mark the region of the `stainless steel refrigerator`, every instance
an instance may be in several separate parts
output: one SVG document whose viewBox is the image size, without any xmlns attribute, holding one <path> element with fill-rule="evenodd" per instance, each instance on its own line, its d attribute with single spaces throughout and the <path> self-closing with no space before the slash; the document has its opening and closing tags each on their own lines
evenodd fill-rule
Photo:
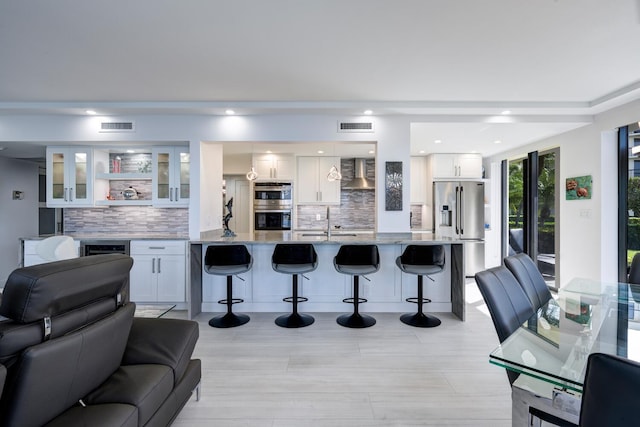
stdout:
<svg viewBox="0 0 640 427">
<path fill-rule="evenodd" d="M 475 181 L 445 181 L 433 183 L 433 231 L 436 238 L 448 237 L 465 241 L 464 251 L 465 255 L 465 275 L 469 277 L 484 269 L 484 183 Z"/>
</svg>

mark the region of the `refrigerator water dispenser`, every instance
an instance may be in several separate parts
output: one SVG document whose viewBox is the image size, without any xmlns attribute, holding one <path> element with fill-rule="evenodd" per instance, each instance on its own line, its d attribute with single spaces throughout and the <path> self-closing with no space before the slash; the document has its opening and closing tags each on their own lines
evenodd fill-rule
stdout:
<svg viewBox="0 0 640 427">
<path fill-rule="evenodd" d="M 452 224 L 452 211 L 450 211 L 448 205 L 443 205 L 442 209 L 440 213 L 441 214 L 440 225 L 443 226 L 451 226 Z"/>
</svg>

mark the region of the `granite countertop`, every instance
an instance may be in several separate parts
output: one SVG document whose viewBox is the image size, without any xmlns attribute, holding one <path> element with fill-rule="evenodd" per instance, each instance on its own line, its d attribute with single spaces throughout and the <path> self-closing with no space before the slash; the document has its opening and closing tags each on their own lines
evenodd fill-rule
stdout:
<svg viewBox="0 0 640 427">
<path fill-rule="evenodd" d="M 267 244 L 284 243 L 288 242 L 295 243 L 332 244 L 351 243 L 374 244 L 405 244 L 423 242 L 438 244 L 462 243 L 460 240 L 443 237 L 437 238 L 430 232 L 385 233 L 367 232 L 343 230 L 333 232 L 329 240 L 323 231 L 301 231 L 285 232 L 281 235 L 261 235 L 255 236 L 250 233 L 239 233 L 234 237 L 222 237 L 222 231 L 202 232 L 199 240 L 192 240 L 191 243 L 234 243 L 257 244 L 263 243 Z"/>
<path fill-rule="evenodd" d="M 189 237 L 185 235 L 171 234 L 166 233 L 158 234 L 151 233 L 131 234 L 97 233 L 64 233 L 76 240 L 189 240 Z M 41 240 L 54 235 L 39 235 L 37 236 L 22 237 L 21 240 Z"/>
</svg>

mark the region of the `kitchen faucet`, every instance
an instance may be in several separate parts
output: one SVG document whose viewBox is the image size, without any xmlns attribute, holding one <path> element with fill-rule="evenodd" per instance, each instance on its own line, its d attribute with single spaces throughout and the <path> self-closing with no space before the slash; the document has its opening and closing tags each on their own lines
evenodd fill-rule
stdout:
<svg viewBox="0 0 640 427">
<path fill-rule="evenodd" d="M 330 212 L 330 206 L 327 206 L 326 218 L 327 220 L 327 240 L 329 240 L 331 236 L 331 231 Z"/>
</svg>

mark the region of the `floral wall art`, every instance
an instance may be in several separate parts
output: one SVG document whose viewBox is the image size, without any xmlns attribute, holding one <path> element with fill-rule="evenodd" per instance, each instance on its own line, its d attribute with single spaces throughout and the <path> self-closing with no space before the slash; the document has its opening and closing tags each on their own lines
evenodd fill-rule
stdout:
<svg viewBox="0 0 640 427">
<path fill-rule="evenodd" d="M 585 176 L 566 178 L 566 200 L 591 199 L 592 195 L 592 175 L 587 175 Z"/>
</svg>

